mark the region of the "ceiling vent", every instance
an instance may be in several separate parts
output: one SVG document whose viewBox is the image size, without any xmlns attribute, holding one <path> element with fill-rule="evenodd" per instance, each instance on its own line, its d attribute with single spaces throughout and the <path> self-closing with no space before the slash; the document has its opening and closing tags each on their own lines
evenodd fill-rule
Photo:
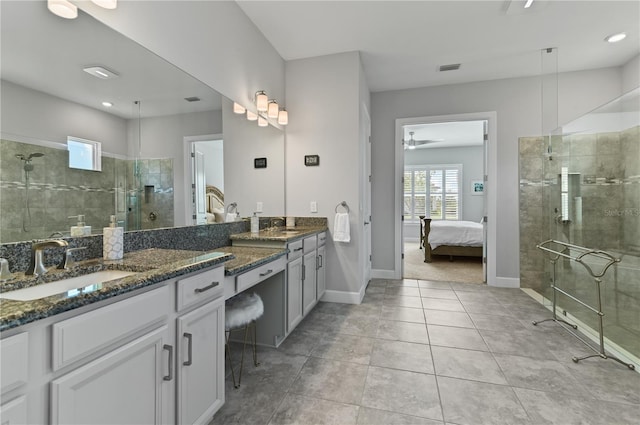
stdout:
<svg viewBox="0 0 640 425">
<path fill-rule="evenodd" d="M 188 102 L 197 102 L 201 100 L 199 97 L 197 97 L 193 96 L 195 97 L 191 97 L 183 98 Z"/>
<path fill-rule="evenodd" d="M 83 68 L 84 71 L 93 76 L 98 78 L 107 80 L 117 78 L 119 74 L 102 66 L 88 66 Z"/>
<path fill-rule="evenodd" d="M 459 69 L 461 64 L 450 64 L 446 65 L 443 65 L 439 67 L 439 70 L 440 72 L 457 70 Z"/>
</svg>

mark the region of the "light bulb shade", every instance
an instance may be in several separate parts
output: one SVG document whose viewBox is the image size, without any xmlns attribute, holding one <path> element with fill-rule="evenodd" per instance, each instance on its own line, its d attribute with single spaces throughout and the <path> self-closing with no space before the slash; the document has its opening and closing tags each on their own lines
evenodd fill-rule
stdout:
<svg viewBox="0 0 640 425">
<path fill-rule="evenodd" d="M 256 99 L 255 99 L 258 112 L 267 112 L 268 108 L 268 98 L 265 92 L 263 91 L 258 91 L 256 94 Z"/>
<path fill-rule="evenodd" d="M 243 106 L 235 102 L 233 104 L 233 112 L 237 114 L 244 114 L 246 110 Z"/>
<path fill-rule="evenodd" d="M 48 9 L 53 13 L 58 16 L 67 19 L 75 19 L 78 14 L 76 6 L 66 0 L 48 0 L 47 5 Z"/>
<path fill-rule="evenodd" d="M 278 124 L 283 125 L 287 125 L 288 123 L 288 112 L 285 110 L 287 109 L 283 109 L 279 111 L 278 116 Z"/>
<path fill-rule="evenodd" d="M 271 100 L 268 105 L 267 117 L 271 118 L 278 118 L 279 107 L 276 101 L 275 100 Z"/>
<path fill-rule="evenodd" d="M 268 123 L 267 119 L 261 116 L 258 116 L 258 126 L 261 127 L 267 127 L 268 125 Z"/>
<path fill-rule="evenodd" d="M 93 3 L 103 8 L 108 9 L 113 9 L 117 8 L 117 0 L 91 0 Z"/>
<path fill-rule="evenodd" d="M 247 120 L 251 121 L 255 121 L 258 119 L 258 115 L 255 113 L 249 110 L 246 111 L 247 116 Z"/>
</svg>

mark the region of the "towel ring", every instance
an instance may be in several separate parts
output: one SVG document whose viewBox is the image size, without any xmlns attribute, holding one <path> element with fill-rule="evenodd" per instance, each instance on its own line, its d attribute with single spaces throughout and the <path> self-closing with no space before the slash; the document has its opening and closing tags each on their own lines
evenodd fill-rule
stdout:
<svg viewBox="0 0 640 425">
<path fill-rule="evenodd" d="M 335 208 L 335 212 L 338 213 L 338 208 L 342 206 L 343 207 L 345 208 L 347 213 L 351 212 L 350 211 L 350 210 L 346 202 L 347 201 L 341 201 Z"/>
</svg>

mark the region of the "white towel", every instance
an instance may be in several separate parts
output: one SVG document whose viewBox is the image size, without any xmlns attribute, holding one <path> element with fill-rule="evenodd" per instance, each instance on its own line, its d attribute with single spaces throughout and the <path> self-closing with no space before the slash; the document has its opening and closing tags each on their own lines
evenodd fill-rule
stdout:
<svg viewBox="0 0 640 425">
<path fill-rule="evenodd" d="M 232 213 L 227 213 L 226 215 L 225 222 L 232 222 L 236 221 L 236 214 Z"/>
<path fill-rule="evenodd" d="M 337 242 L 350 243 L 350 236 L 349 213 L 337 213 L 335 217 L 334 224 L 333 240 Z"/>
</svg>

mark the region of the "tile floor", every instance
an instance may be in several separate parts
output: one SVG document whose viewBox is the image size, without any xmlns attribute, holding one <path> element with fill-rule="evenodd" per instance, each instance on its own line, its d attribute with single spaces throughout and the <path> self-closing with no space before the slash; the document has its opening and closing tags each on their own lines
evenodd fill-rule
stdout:
<svg viewBox="0 0 640 425">
<path fill-rule="evenodd" d="M 241 388 L 234 389 L 228 376 L 226 388 L 226 402 L 210 424 L 516 424 L 640 424 L 640 375 L 613 361 L 595 358 L 573 363 L 571 356 L 592 354 L 583 344 L 552 322 L 532 326 L 530 321 L 548 317 L 549 312 L 519 289 L 490 288 L 485 285 L 406 280 L 371 280 L 361 306 L 320 302 L 278 349 L 259 348 L 259 367 L 245 367 Z"/>
</svg>

